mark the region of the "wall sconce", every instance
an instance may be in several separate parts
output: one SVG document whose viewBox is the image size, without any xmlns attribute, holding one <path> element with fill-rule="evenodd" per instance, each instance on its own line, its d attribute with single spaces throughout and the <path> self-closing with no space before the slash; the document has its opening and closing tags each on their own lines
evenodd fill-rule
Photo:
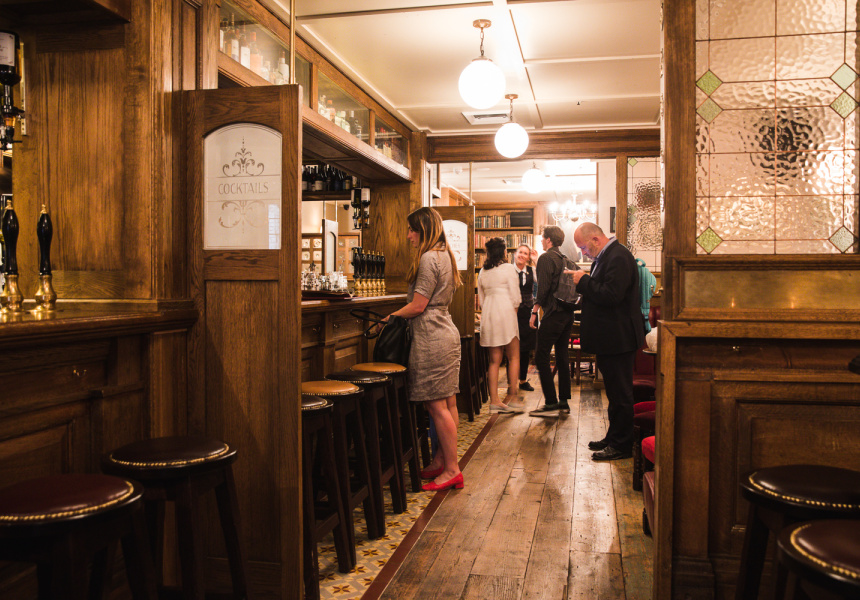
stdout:
<svg viewBox="0 0 860 600">
<path fill-rule="evenodd" d="M 529 193 L 534 194 L 538 193 L 544 189 L 545 177 L 544 172 L 537 168 L 533 161 L 533 167 L 527 170 L 522 177 L 522 188 Z"/>
<path fill-rule="evenodd" d="M 508 94 L 504 97 L 510 100 L 510 122 L 502 126 L 497 132 L 495 136 L 495 146 L 498 152 L 508 158 L 515 158 L 520 156 L 524 153 L 528 146 L 529 138 L 528 134 L 524 128 L 518 124 L 513 122 L 513 100 L 519 97 L 515 94 Z"/>
<path fill-rule="evenodd" d="M 460 76 L 458 85 L 461 97 L 469 106 L 479 109 L 489 108 L 497 104 L 503 95 L 505 87 L 505 76 L 501 69 L 491 60 L 484 56 L 483 42 L 484 38 L 484 29 L 491 26 L 491 20 L 480 19 L 473 22 L 473 26 L 481 30 L 480 56 L 472 61 L 469 65 L 465 67 Z"/>
<path fill-rule="evenodd" d="M 24 113 L 14 105 L 13 96 L 13 86 L 19 83 L 21 79 L 18 57 L 20 45 L 18 35 L 10 31 L 0 30 L 0 85 L 2 85 L 2 99 L 0 99 L 0 144 L 0 150 L 10 150 L 14 141 L 14 132 L 15 119 Z"/>
</svg>

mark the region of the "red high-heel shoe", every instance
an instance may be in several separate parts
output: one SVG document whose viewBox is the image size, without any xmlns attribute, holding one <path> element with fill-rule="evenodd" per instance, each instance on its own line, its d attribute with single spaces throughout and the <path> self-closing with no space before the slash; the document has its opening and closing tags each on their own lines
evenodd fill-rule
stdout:
<svg viewBox="0 0 860 600">
<path fill-rule="evenodd" d="M 435 469 L 425 469 L 420 472 L 421 479 L 427 479 L 432 480 L 439 476 L 444 470 L 444 465 L 440 467 Z"/>
<path fill-rule="evenodd" d="M 462 472 L 444 483 L 438 484 L 432 481 L 422 485 L 422 489 L 425 491 L 442 491 L 451 488 L 462 489 L 464 486 L 464 480 Z"/>
</svg>

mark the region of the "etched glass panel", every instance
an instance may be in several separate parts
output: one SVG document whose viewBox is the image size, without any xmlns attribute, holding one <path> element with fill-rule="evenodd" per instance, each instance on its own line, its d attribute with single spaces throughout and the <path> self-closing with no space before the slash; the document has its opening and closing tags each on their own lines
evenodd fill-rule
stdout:
<svg viewBox="0 0 860 600">
<path fill-rule="evenodd" d="M 858 253 L 860 226 L 860 144 L 860 83 L 858 57 L 858 3 L 854 0 L 710 0 L 705 11 L 701 0 L 697 2 L 695 97 L 696 101 L 696 246 L 698 254 Z"/>
<path fill-rule="evenodd" d="M 635 256 L 645 261 L 648 268 L 653 271 L 661 271 L 663 237 L 662 232 L 662 218 L 663 204 L 660 159 L 656 157 L 636 157 L 628 160 L 628 198 L 627 209 L 628 215 L 627 246 Z"/>
<path fill-rule="evenodd" d="M 203 219 L 204 249 L 281 249 L 281 198 L 282 134 L 276 130 L 252 123 L 241 123 L 222 127 L 207 135 L 204 141 L 204 204 Z"/>
</svg>

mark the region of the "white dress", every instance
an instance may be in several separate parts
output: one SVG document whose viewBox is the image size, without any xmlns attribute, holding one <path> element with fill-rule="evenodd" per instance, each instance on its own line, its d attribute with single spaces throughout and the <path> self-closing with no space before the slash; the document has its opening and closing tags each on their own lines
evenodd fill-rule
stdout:
<svg viewBox="0 0 860 600">
<path fill-rule="evenodd" d="M 522 298 L 519 286 L 516 268 L 511 263 L 505 263 L 488 270 L 482 269 L 478 276 L 478 294 L 481 307 L 481 328 L 480 345 L 486 347 L 498 347 L 507 345 L 512 339 L 519 337 L 517 310 Z"/>
</svg>

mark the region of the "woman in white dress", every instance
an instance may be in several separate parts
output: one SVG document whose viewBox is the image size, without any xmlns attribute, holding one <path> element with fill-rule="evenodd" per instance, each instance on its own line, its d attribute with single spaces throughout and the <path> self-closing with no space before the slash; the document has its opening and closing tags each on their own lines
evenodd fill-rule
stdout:
<svg viewBox="0 0 860 600">
<path fill-rule="evenodd" d="M 514 266 L 506 261 L 506 241 L 502 238 L 492 238 L 485 243 L 487 256 L 482 269 L 478 276 L 478 294 L 481 311 L 481 329 L 480 344 L 488 349 L 489 363 L 488 375 L 490 394 L 490 412 L 523 412 L 523 405 L 517 401 L 517 380 L 511 378 L 511 374 L 519 374 L 519 334 L 517 316 L 517 309 L 521 301 L 517 272 Z M 507 355 L 509 376 L 508 391 L 504 401 L 499 400 L 498 387 L 500 366 L 504 355 Z"/>
</svg>

